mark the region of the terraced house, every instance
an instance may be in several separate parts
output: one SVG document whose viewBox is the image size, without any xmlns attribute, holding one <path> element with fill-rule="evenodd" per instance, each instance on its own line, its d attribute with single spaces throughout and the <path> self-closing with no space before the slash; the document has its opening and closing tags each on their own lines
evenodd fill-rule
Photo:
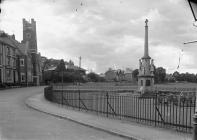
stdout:
<svg viewBox="0 0 197 140">
<path fill-rule="evenodd" d="M 17 48 L 12 42 L 10 38 L 11 38 L 11 36 L 7 36 L 5 33 L 1 33 L 0 36 L 0 83 L 8 83 L 6 84 L 13 83 L 17 83 L 18 81 L 18 76 L 16 66 L 16 54 Z M 14 37 L 13 35 L 12 37 Z"/>
<path fill-rule="evenodd" d="M 19 78 L 18 79 L 18 83 L 22 85 L 28 85 L 33 83 L 32 74 L 32 62 L 31 58 L 32 59 L 29 51 L 28 50 L 28 43 L 21 43 L 16 40 L 12 38 L 11 39 L 11 40 L 17 48 L 16 55 L 17 55 L 16 59 L 16 63 L 17 73 Z"/>
</svg>

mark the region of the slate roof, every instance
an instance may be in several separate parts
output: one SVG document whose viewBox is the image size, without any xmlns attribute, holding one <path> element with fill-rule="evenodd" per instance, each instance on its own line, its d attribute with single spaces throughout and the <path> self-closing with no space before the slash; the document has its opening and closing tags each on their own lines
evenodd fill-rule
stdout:
<svg viewBox="0 0 197 140">
<path fill-rule="evenodd" d="M 18 53 L 21 55 L 26 55 L 27 53 L 25 47 L 26 47 L 25 44 L 23 44 L 19 42 L 13 38 L 11 38 L 13 37 L 9 35 L 3 32 L 4 33 L 0 33 L 0 42 L 4 44 L 6 44 L 17 49 Z"/>
<path fill-rule="evenodd" d="M 12 47 L 16 48 L 15 44 L 13 43 L 9 37 L 4 37 L 0 36 L 0 42 L 8 45 Z"/>
</svg>

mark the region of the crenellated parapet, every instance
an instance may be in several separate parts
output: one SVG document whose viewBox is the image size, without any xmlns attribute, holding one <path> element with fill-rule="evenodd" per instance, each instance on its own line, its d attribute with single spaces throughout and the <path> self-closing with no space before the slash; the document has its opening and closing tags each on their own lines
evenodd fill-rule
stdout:
<svg viewBox="0 0 197 140">
<path fill-rule="evenodd" d="M 25 19 L 21 20 L 23 21 L 23 42 L 29 42 L 29 48 L 28 48 L 31 53 L 37 53 L 37 42 L 36 27 L 36 21 L 33 19 L 31 19 L 31 22 L 30 22 Z"/>
</svg>

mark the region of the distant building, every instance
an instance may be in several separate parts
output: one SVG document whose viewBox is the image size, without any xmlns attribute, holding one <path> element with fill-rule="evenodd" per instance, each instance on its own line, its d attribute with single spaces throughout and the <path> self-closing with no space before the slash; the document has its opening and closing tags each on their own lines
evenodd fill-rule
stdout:
<svg viewBox="0 0 197 140">
<path fill-rule="evenodd" d="M 86 70 L 78 66 L 74 65 L 74 62 L 71 60 L 68 61 L 70 62 L 65 62 L 65 66 L 66 70 L 70 71 L 68 70 L 75 71 L 79 71 L 84 74 L 85 74 Z"/>
<path fill-rule="evenodd" d="M 59 65 L 60 61 L 61 60 L 52 59 L 48 59 L 48 61 L 47 65 L 44 70 L 44 75 L 45 79 L 44 77 L 45 82 L 52 82 L 54 77 L 55 73 L 57 73 L 57 66 Z M 68 61 L 70 62 L 65 61 L 64 64 L 65 62 L 65 74 L 69 74 L 70 73 L 71 75 L 75 73 L 76 72 L 82 76 L 83 77 L 85 76 L 86 72 L 86 70 L 78 66 L 74 65 L 74 62 L 71 60 Z M 71 77 L 72 79 L 72 76 Z"/>
<path fill-rule="evenodd" d="M 132 69 L 128 68 L 125 69 L 127 70 L 122 70 L 120 69 L 114 70 L 111 68 L 109 68 L 105 73 L 105 80 L 108 81 L 117 81 L 121 82 L 122 81 L 126 81 L 131 82 L 133 80 L 132 73 Z"/>
<path fill-rule="evenodd" d="M 47 57 L 42 57 L 41 59 L 41 63 L 42 71 L 46 71 L 51 68 L 55 67 L 55 69 L 60 62 L 60 60 L 51 58 L 52 59 L 45 58 Z"/>
<path fill-rule="evenodd" d="M 105 74 L 101 73 L 98 75 L 103 78 L 105 78 Z"/>
<path fill-rule="evenodd" d="M 117 75 L 116 70 L 114 70 L 111 68 L 109 68 L 105 73 L 105 80 L 108 81 L 115 81 L 117 79 Z"/>
<path fill-rule="evenodd" d="M 127 81 L 131 81 L 129 82 L 133 81 L 133 75 L 132 74 L 133 70 L 129 68 L 126 68 L 125 72 L 124 73 L 124 80 Z"/>
<path fill-rule="evenodd" d="M 65 67 L 67 71 L 82 71 L 84 74 L 86 71 L 86 70 L 78 66 L 74 65 L 74 62 L 71 60 L 68 61 L 70 62 L 65 61 L 64 64 L 65 62 Z M 60 62 L 60 60 L 54 59 L 48 59 L 48 61 L 47 65 L 44 70 L 45 71 L 55 70 L 59 64 Z"/>
</svg>

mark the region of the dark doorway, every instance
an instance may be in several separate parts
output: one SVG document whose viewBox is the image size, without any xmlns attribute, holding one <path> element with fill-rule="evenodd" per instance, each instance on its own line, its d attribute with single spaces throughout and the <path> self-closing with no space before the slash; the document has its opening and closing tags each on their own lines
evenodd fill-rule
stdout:
<svg viewBox="0 0 197 140">
<path fill-rule="evenodd" d="M 146 80 L 146 86 L 150 86 L 150 80 Z"/>
<path fill-rule="evenodd" d="M 143 86 L 143 80 L 141 80 L 141 86 Z"/>
<path fill-rule="evenodd" d="M 2 82 L 2 69 L 0 69 L 0 85 Z"/>
</svg>

